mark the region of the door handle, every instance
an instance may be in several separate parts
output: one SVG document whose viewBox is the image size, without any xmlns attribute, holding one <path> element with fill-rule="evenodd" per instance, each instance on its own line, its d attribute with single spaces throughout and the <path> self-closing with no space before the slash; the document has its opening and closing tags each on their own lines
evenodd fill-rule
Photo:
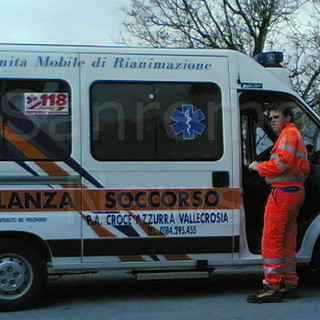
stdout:
<svg viewBox="0 0 320 320">
<path fill-rule="evenodd" d="M 228 171 L 214 171 L 212 174 L 212 186 L 215 188 L 225 188 L 230 186 L 230 175 Z"/>
</svg>

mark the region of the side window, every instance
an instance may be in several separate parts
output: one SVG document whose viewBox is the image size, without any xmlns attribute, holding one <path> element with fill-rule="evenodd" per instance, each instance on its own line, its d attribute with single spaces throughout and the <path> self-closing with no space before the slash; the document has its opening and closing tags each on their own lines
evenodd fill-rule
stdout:
<svg viewBox="0 0 320 320">
<path fill-rule="evenodd" d="M 91 88 L 91 150 L 94 157 L 101 161 L 155 161 L 159 160 L 178 161 L 214 161 L 220 159 L 223 153 L 222 125 L 221 93 L 218 86 L 212 83 L 166 83 L 134 82 L 95 82 Z"/>
<path fill-rule="evenodd" d="M 273 145 L 272 141 L 265 131 L 263 126 L 257 122 L 257 119 L 248 113 L 242 113 L 241 117 L 242 135 L 242 142 L 243 164 L 248 165 L 253 161 L 266 150 Z"/>
<path fill-rule="evenodd" d="M 64 160 L 69 157 L 71 150 L 71 124 L 70 91 L 69 87 L 65 82 L 56 80 L 22 80 L 0 80 L 0 93 L 1 97 L 0 114 L 0 160 L 13 160 L 17 161 L 38 160 Z"/>
<path fill-rule="evenodd" d="M 273 145 L 273 142 L 264 130 L 263 126 L 262 128 L 258 123 L 255 123 L 255 132 L 256 146 L 255 153 L 257 156 Z"/>
<path fill-rule="evenodd" d="M 319 154 L 320 146 L 320 132 L 318 127 L 305 112 L 304 112 L 299 108 L 297 107 L 293 109 L 294 111 L 294 121 L 296 125 L 299 129 L 303 138 L 305 144 L 310 154 L 311 153 L 318 152 Z"/>
</svg>

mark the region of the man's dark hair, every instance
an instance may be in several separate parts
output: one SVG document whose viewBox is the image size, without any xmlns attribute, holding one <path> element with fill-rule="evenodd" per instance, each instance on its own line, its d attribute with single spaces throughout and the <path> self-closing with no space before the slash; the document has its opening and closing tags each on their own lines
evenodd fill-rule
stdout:
<svg viewBox="0 0 320 320">
<path fill-rule="evenodd" d="M 286 103 L 285 103 L 278 105 L 274 105 L 268 106 L 267 110 L 268 114 L 269 115 L 271 111 L 278 111 L 282 112 L 282 113 L 285 117 L 290 116 L 290 122 L 293 122 L 293 118 L 294 116 L 292 108 L 287 106 Z"/>
</svg>

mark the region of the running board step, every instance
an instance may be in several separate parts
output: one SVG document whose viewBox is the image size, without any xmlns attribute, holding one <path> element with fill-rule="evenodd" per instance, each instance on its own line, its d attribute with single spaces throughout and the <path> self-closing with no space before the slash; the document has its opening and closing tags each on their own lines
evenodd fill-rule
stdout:
<svg viewBox="0 0 320 320">
<path fill-rule="evenodd" d="M 137 280 L 155 280 L 174 279 L 183 279 L 204 278 L 208 278 L 211 276 L 212 270 L 201 271 L 197 271 L 193 270 L 195 271 L 178 271 L 156 272 L 140 272 L 134 273 L 135 276 Z"/>
</svg>

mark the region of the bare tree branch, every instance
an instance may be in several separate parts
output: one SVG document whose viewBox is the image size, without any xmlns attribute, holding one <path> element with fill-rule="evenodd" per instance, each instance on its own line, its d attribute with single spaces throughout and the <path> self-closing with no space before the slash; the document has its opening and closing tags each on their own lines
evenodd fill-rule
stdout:
<svg viewBox="0 0 320 320">
<path fill-rule="evenodd" d="M 285 51 L 288 58 L 286 63 L 295 88 L 305 100 L 319 106 L 320 68 L 320 54 L 319 50 L 320 44 L 319 24 L 320 18 L 320 0 L 191 0 L 131 0 L 131 5 L 124 9 L 128 17 L 128 22 L 124 23 L 124 27 L 127 33 L 131 35 L 130 39 L 123 38 L 121 44 L 131 44 L 134 38 L 138 40 L 138 45 L 160 47 L 227 48 L 240 51 L 253 56 L 265 50 L 280 50 Z M 308 15 L 307 23 L 303 23 L 299 18 L 303 14 Z"/>
</svg>

